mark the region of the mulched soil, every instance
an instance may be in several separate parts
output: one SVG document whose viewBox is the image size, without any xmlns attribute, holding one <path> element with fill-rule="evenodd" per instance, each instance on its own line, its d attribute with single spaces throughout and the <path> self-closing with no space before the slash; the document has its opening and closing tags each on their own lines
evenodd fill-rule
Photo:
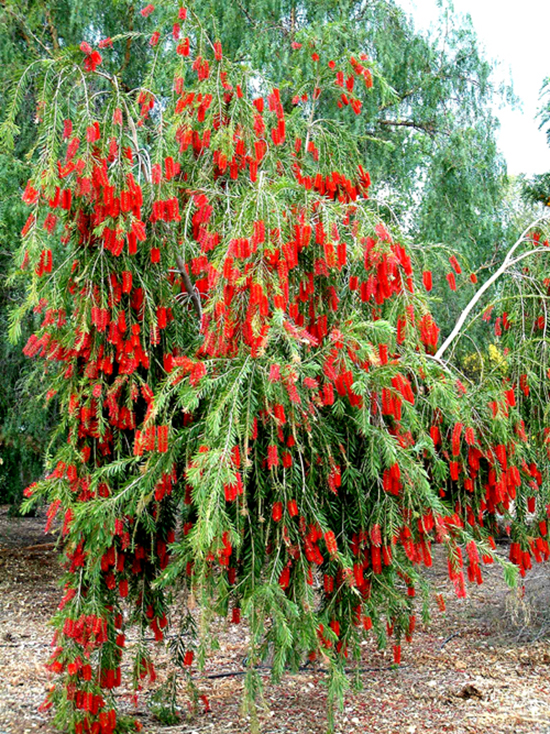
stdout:
<svg viewBox="0 0 550 734">
<path fill-rule="evenodd" d="M 391 669 L 391 650 L 381 652 L 366 643 L 363 660 L 362 691 L 348 694 L 336 728 L 337 734 L 550 734 L 550 566 L 538 566 L 525 579 L 525 590 L 508 590 L 498 568 L 486 567 L 483 586 L 470 588 L 467 600 L 457 600 L 449 589 L 444 561 L 438 557 L 433 570 L 433 580 L 447 599 L 447 614 L 434 614 L 429 626 L 419 625 L 412 644 L 404 647 L 401 668 Z M 59 601 L 57 553 L 50 537 L 43 534 L 44 517 L 9 518 L 6 507 L 0 507 L 0 734 L 54 733 L 49 715 L 37 712 L 51 680 L 43 665 L 48 656 L 51 631 L 47 624 Z M 163 725 L 151 712 L 153 688 L 144 690 L 136 707 L 132 703 L 130 689 L 120 688 L 121 707 L 143 722 L 143 734 L 249 734 L 251 721 L 240 711 L 247 627 L 219 622 L 221 647 L 208 661 L 205 672 L 194 679 L 202 694 L 207 695 L 211 711 L 204 713 L 201 701 L 196 712 L 191 714 L 183 679 L 178 682 L 178 703 L 182 716 L 179 725 Z M 265 699 L 258 716 L 263 734 L 323 734 L 327 731 L 325 675 L 321 667 L 288 676 L 275 687 L 265 675 Z M 168 656 L 159 650 L 157 687 L 169 673 Z M 227 672 L 240 675 L 211 678 Z"/>
</svg>

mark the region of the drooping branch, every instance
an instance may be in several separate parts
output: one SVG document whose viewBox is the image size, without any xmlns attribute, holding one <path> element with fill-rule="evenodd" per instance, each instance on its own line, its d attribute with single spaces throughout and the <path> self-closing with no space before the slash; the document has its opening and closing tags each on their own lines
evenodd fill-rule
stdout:
<svg viewBox="0 0 550 734">
<path fill-rule="evenodd" d="M 532 222 L 524 231 L 508 252 L 501 265 L 494 273 L 476 292 L 470 301 L 460 315 L 454 327 L 449 335 L 435 354 L 435 359 L 441 359 L 443 355 L 459 334 L 468 316 L 487 290 L 498 280 L 498 278 L 512 266 L 524 259 L 538 252 L 546 252 L 550 251 L 548 248 L 536 248 L 520 255 L 514 259 L 514 254 L 520 245 L 525 242 L 528 234 L 534 228 L 542 222 L 550 220 L 547 214 Z"/>
<path fill-rule="evenodd" d="M 202 308 L 198 292 L 191 280 L 187 271 L 186 265 L 183 259 L 180 255 L 176 255 L 176 261 L 178 270 L 182 278 L 186 291 L 192 302 L 196 313 L 200 320 L 202 319 Z"/>
</svg>

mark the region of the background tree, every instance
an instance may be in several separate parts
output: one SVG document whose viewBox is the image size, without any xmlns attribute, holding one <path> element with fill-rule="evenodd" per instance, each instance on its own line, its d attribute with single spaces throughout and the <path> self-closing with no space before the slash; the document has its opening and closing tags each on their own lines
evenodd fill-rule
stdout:
<svg viewBox="0 0 550 734">
<path fill-rule="evenodd" d="M 524 198 L 527 202 L 541 204 L 544 206 L 550 206 L 550 172 L 536 175 L 524 182 L 523 193 Z M 542 86 L 540 95 L 543 103 L 539 112 L 540 128 L 547 126 L 546 133 L 549 146 L 550 144 L 550 78 L 546 78 Z"/>
</svg>

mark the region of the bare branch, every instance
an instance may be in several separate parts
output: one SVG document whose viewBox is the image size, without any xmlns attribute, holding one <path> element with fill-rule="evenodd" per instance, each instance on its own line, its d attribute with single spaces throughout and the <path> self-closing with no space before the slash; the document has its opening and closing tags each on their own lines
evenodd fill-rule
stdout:
<svg viewBox="0 0 550 734">
<path fill-rule="evenodd" d="M 459 334 L 469 314 L 484 294 L 503 273 L 509 268 L 530 255 L 543 251 L 550 252 L 549 248 L 537 248 L 521 255 L 515 258 L 513 256 L 518 247 L 525 241 L 529 232 L 540 223 L 549 220 L 548 215 L 543 215 L 528 226 L 508 252 L 502 264 L 495 272 L 479 289 L 472 298 L 460 315 L 452 331 L 436 353 L 435 358 L 440 360 L 451 344 Z"/>
<path fill-rule="evenodd" d="M 435 122 L 429 121 L 425 123 L 416 122 L 412 120 L 395 120 L 381 119 L 376 121 L 376 124 L 385 126 L 406 127 L 410 127 L 426 133 L 431 136 L 435 135 L 436 129 Z"/>
</svg>

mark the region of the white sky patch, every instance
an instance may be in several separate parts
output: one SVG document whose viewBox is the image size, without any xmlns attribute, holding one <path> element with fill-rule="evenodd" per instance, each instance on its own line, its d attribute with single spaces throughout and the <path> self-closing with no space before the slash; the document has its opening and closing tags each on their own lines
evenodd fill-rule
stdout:
<svg viewBox="0 0 550 734">
<path fill-rule="evenodd" d="M 509 175 L 523 173 L 529 175 L 550 171 L 550 148 L 547 143 L 545 132 L 538 129 L 539 122 L 536 115 L 541 105 L 539 94 L 544 78 L 550 76 L 550 2 L 546 0 L 524 0 L 520 3 L 510 0 L 454 0 L 454 10 L 457 15 L 470 14 L 478 39 L 478 43 L 488 60 L 499 62 L 495 75 L 495 82 L 512 81 L 514 92 L 521 102 L 521 110 L 501 109 L 494 110 L 502 125 L 497 134 L 498 144 L 507 162 Z M 439 12 L 436 0 L 397 0 L 402 8 L 412 16 L 416 27 L 422 30 L 435 29 Z"/>
</svg>

